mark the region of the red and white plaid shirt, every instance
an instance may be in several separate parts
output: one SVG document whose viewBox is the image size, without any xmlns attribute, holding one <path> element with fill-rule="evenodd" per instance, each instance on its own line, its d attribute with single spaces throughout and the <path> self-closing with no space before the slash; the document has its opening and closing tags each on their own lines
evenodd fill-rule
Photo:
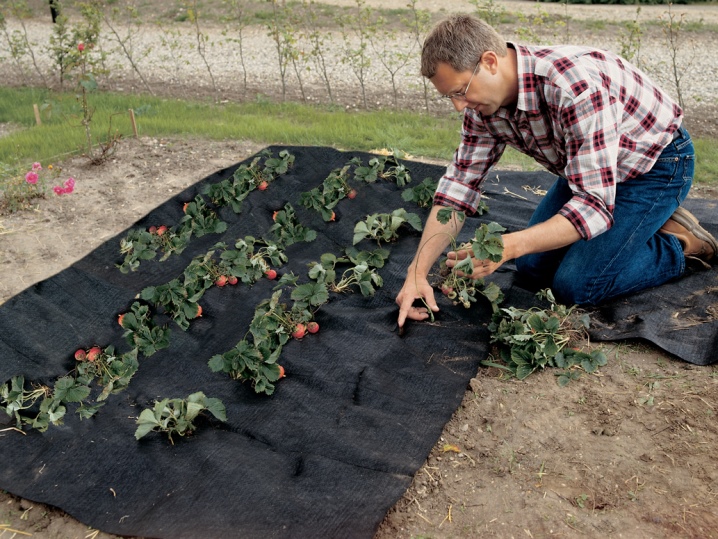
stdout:
<svg viewBox="0 0 718 539">
<path fill-rule="evenodd" d="M 645 75 L 623 59 L 609 52 L 577 46 L 532 47 L 510 44 L 517 52 L 519 91 L 515 110 L 501 108 L 487 118 L 470 109 L 465 110 L 462 131 L 462 141 L 434 196 L 434 203 L 470 213 L 475 212 L 480 199 L 480 187 L 490 168 L 498 161 L 507 144 L 532 157 L 551 172 L 567 179 L 574 196 L 559 212 L 573 224 L 585 240 L 607 231 L 612 225 L 617 183 L 632 179 L 650 170 L 682 122 L 683 113 L 680 107 Z"/>
</svg>

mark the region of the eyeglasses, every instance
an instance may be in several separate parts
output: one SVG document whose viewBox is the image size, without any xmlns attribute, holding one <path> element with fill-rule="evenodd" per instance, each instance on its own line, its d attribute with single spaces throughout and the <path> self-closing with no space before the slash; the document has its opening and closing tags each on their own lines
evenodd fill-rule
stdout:
<svg viewBox="0 0 718 539">
<path fill-rule="evenodd" d="M 467 85 L 463 92 L 458 92 L 448 95 L 442 95 L 439 97 L 450 100 L 457 99 L 465 99 L 467 93 L 475 75 L 478 71 L 480 65 L 481 59 L 479 61 L 474 69 Z"/>
</svg>

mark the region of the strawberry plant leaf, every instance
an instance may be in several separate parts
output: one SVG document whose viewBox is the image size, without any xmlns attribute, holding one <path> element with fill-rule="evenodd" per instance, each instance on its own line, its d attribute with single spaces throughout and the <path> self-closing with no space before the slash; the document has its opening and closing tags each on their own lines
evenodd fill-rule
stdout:
<svg viewBox="0 0 718 539">
<path fill-rule="evenodd" d="M 417 231 L 421 231 L 423 227 L 421 220 L 417 214 L 404 212 L 404 216 L 408 224 Z"/>
<path fill-rule="evenodd" d="M 216 398 L 209 397 L 205 399 L 205 405 L 207 410 L 217 419 L 223 422 L 227 422 L 226 408 L 222 401 Z"/>
<path fill-rule="evenodd" d="M 209 368 L 213 372 L 229 372 L 229 369 L 227 367 L 227 363 L 223 355 L 218 354 L 211 357 L 208 363 Z"/>
<path fill-rule="evenodd" d="M 460 271 L 468 275 L 472 275 L 474 266 L 473 265 L 473 260 L 471 257 L 467 257 L 457 262 L 453 269 L 456 271 Z"/>
<path fill-rule="evenodd" d="M 53 397 L 59 401 L 70 403 L 73 402 L 80 402 L 88 397 L 91 391 L 89 387 L 78 383 L 71 377 L 67 376 L 58 379 L 55 383 Z"/>
<path fill-rule="evenodd" d="M 291 297 L 294 301 L 301 302 L 314 306 L 322 305 L 328 301 L 328 291 L 326 285 L 323 283 L 318 283 L 307 283 L 299 286 L 292 291 Z"/>
<path fill-rule="evenodd" d="M 97 412 L 105 403 L 101 402 L 91 406 L 84 403 L 77 409 L 77 413 L 78 413 L 81 419 L 86 419 L 90 418 L 96 414 Z"/>
</svg>

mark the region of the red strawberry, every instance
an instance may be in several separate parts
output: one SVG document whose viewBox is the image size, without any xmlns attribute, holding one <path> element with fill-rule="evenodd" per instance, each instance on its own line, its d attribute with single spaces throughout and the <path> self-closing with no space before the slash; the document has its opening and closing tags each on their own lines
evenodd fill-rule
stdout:
<svg viewBox="0 0 718 539">
<path fill-rule="evenodd" d="M 270 269 L 265 272 L 266 277 L 270 280 L 272 280 L 276 279 L 277 275 L 277 274 L 276 270 L 272 269 Z"/>
<path fill-rule="evenodd" d="M 228 278 L 224 275 L 220 275 L 216 280 L 215 282 L 216 286 L 221 287 L 225 286 L 227 283 Z"/>
<path fill-rule="evenodd" d="M 148 230 L 150 234 L 156 234 L 157 232 L 157 227 L 155 226 L 150 226 Z"/>
<path fill-rule="evenodd" d="M 307 330 L 309 333 L 314 334 L 318 332 L 319 330 L 319 325 L 316 321 L 312 321 L 307 324 Z"/>
<path fill-rule="evenodd" d="M 123 313 L 118 316 L 118 322 L 120 326 L 123 326 L 123 321 L 125 314 Z"/>
<path fill-rule="evenodd" d="M 183 212 L 185 213 L 187 212 L 187 208 L 189 204 L 189 202 L 185 202 L 183 205 Z"/>
<path fill-rule="evenodd" d="M 278 365 L 280 371 L 279 378 L 280 379 L 285 377 L 286 376 L 284 367 L 280 365 Z"/>
<path fill-rule="evenodd" d="M 87 352 L 87 356 L 86 356 L 88 361 L 93 362 L 100 358 L 100 357 L 102 353 L 102 349 L 97 346 L 93 347 Z"/>
<path fill-rule="evenodd" d="M 161 236 L 168 230 L 167 226 L 163 225 L 161 225 L 161 226 L 157 228 L 157 235 Z"/>
<path fill-rule="evenodd" d="M 267 189 L 269 184 L 268 183 L 267 181 L 263 181 L 258 185 L 258 189 L 262 191 L 266 190 Z"/>
<path fill-rule="evenodd" d="M 79 349 L 75 352 L 74 356 L 77 361 L 85 361 L 87 357 L 86 353 L 84 349 Z"/>
<path fill-rule="evenodd" d="M 196 318 L 201 317 L 203 311 L 201 305 L 197 305 L 197 311 L 195 317 Z"/>
<path fill-rule="evenodd" d="M 238 282 L 238 278 L 235 276 L 229 276 L 227 279 L 228 284 L 232 285 L 236 285 Z"/>
<path fill-rule="evenodd" d="M 305 325 L 300 323 L 295 328 L 294 332 L 292 333 L 292 337 L 298 339 L 300 339 L 304 337 L 306 333 L 306 327 Z"/>
<path fill-rule="evenodd" d="M 272 217 L 273 221 L 277 222 L 276 221 L 277 215 L 279 212 L 279 210 L 275 211 L 274 210 Z"/>
<path fill-rule="evenodd" d="M 334 211 L 332 211 L 331 218 L 330 217 L 330 222 L 334 222 L 336 219 L 336 215 Z"/>
<path fill-rule="evenodd" d="M 351 189 L 348 193 L 347 195 L 349 199 L 353 199 L 357 196 L 357 192 L 355 189 Z"/>
</svg>

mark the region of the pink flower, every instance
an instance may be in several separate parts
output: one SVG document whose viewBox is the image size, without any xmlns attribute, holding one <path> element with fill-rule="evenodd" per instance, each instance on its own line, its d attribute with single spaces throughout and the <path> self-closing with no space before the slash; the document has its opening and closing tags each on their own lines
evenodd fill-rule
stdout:
<svg viewBox="0 0 718 539">
<path fill-rule="evenodd" d="M 35 162 L 32 166 L 32 171 L 36 172 L 42 169 L 42 167 L 40 163 L 39 162 Z"/>
<path fill-rule="evenodd" d="M 83 52 L 85 48 L 85 46 L 83 42 L 79 42 L 77 48 L 79 52 Z"/>
<path fill-rule="evenodd" d="M 67 192 L 72 192 L 73 189 L 75 185 L 75 180 L 73 177 L 69 177 L 64 183 L 64 187 L 70 190 Z"/>
<path fill-rule="evenodd" d="M 32 184 L 36 184 L 38 180 L 38 175 L 35 171 L 31 171 L 26 174 L 25 178 L 27 183 Z"/>
<path fill-rule="evenodd" d="M 54 191 L 56 195 L 60 195 L 64 194 L 65 190 L 60 186 L 55 186 L 54 188 L 53 186 L 53 191 Z"/>
</svg>

